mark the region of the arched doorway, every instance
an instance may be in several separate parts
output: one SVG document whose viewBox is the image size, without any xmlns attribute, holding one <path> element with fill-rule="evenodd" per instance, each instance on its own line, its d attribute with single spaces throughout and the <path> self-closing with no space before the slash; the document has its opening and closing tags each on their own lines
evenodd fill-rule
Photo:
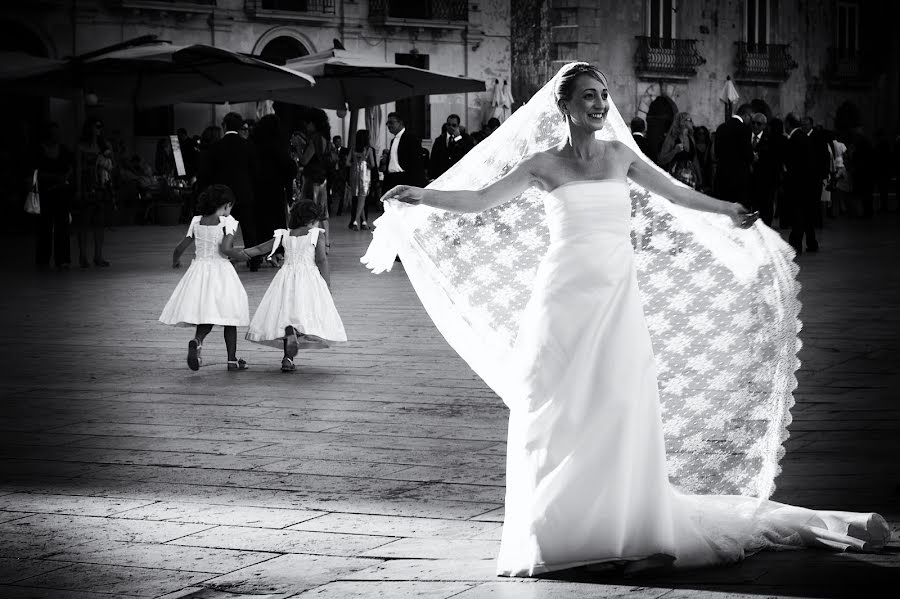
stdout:
<svg viewBox="0 0 900 599">
<path fill-rule="evenodd" d="M 310 51 L 301 41 L 294 37 L 283 35 L 275 38 L 267 42 L 260 53 L 260 57 L 264 60 L 271 63 L 279 65 L 284 65 L 288 60 L 308 55 Z"/>
<path fill-rule="evenodd" d="M 311 54 L 308 48 L 298 39 L 290 35 L 279 35 L 266 42 L 259 54 L 262 59 L 274 64 L 283 65 L 289 60 Z M 284 130 L 288 132 L 302 128 L 302 124 L 307 120 L 317 120 L 310 117 L 308 113 L 311 109 L 305 106 L 301 106 L 279 102 L 275 102 L 273 109 L 281 120 Z"/>
<path fill-rule="evenodd" d="M 678 112 L 677 105 L 667 96 L 660 95 L 650 103 L 647 114 L 647 137 L 649 153 L 650 158 L 656 161 L 664 139 L 674 119 L 675 114 Z"/>
<path fill-rule="evenodd" d="M 31 166 L 28 162 L 30 151 L 39 138 L 44 124 L 49 118 L 49 102 L 47 98 L 31 97 L 7 92 L 0 95 L 0 114 L 14 115 L 9 126 L 0 138 L 0 209 L 13 217 L 5 219 L 3 230 L 30 230 L 20 225 L 24 218 L 22 205 L 30 184 Z M 36 56 L 49 57 L 48 48 L 38 34 L 19 22 L 7 19 L 0 19 L 0 51 L 19 52 Z"/>
<path fill-rule="evenodd" d="M 771 108 L 765 100 L 759 98 L 755 98 L 750 102 L 751 108 L 754 113 L 761 113 L 765 115 L 768 120 L 772 120 L 773 114 Z"/>
</svg>

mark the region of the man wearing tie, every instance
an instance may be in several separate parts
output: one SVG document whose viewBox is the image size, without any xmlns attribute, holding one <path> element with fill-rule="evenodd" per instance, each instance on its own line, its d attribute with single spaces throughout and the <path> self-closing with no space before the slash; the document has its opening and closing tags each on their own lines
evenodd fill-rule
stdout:
<svg viewBox="0 0 900 599">
<path fill-rule="evenodd" d="M 773 220 L 775 191 L 782 166 L 779 161 L 772 143 L 770 133 L 766 131 L 767 119 L 764 113 L 754 113 L 751 118 L 751 145 L 753 149 L 753 161 L 751 166 L 750 185 L 750 198 L 752 209 L 760 212 L 760 217 L 766 225 L 771 226 Z"/>
<path fill-rule="evenodd" d="M 784 207 L 792 212 L 792 229 L 788 240 L 798 255 L 802 254 L 804 237 L 807 251 L 814 252 L 819 249 L 814 227 L 815 216 L 819 201 L 818 197 L 813 193 L 817 184 L 821 186 L 821 178 L 817 182 L 812 144 L 807 134 L 801 129 L 800 122 L 795 115 L 789 113 L 785 119 L 785 128 L 788 132 L 788 145 L 785 160 L 785 196 L 789 205 Z"/>
<path fill-rule="evenodd" d="M 749 209 L 750 203 L 748 195 L 749 187 L 750 170 L 753 159 L 753 153 L 749 123 L 752 110 L 750 104 L 744 104 L 738 110 L 738 114 L 728 118 L 725 123 L 717 128 L 714 147 L 717 165 L 715 195 L 722 200 L 740 203 Z"/>
<path fill-rule="evenodd" d="M 391 112 L 387 119 L 387 129 L 394 136 L 390 143 L 387 168 L 385 174 L 383 191 L 388 191 L 395 186 L 402 185 L 425 186 L 423 161 L 421 155 L 421 142 L 415 134 L 406 129 L 402 118 L 395 112 Z"/>
<path fill-rule="evenodd" d="M 460 117 L 455 114 L 450 114 L 447 119 L 445 127 L 445 133 L 435 139 L 432 148 L 428 175 L 431 180 L 436 179 L 456 163 L 470 150 L 475 146 L 471 136 L 460 131 Z"/>
</svg>

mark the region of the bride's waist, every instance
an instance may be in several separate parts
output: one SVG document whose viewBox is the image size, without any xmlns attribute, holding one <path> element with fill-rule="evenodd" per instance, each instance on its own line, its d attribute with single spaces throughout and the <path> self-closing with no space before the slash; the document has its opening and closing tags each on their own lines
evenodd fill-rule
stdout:
<svg viewBox="0 0 900 599">
<path fill-rule="evenodd" d="M 629 227 L 593 227 L 589 229 L 583 227 L 551 228 L 549 232 L 550 245 L 575 245 L 587 243 L 591 244 L 614 245 L 631 243 L 631 232 Z"/>
</svg>

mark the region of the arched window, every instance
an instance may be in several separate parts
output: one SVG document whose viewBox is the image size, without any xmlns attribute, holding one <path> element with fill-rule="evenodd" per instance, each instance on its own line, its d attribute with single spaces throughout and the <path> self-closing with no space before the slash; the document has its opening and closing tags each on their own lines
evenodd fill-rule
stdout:
<svg viewBox="0 0 900 599">
<path fill-rule="evenodd" d="M 650 103 L 646 118 L 647 126 L 648 157 L 656 161 L 664 139 L 674 119 L 675 114 L 678 112 L 677 105 L 667 96 L 660 95 Z"/>
<path fill-rule="evenodd" d="M 283 35 L 271 40 L 264 46 L 260 54 L 261 58 L 268 62 L 279 65 L 284 65 L 288 60 L 308 55 L 309 51 L 304 44 L 294 37 Z"/>
</svg>

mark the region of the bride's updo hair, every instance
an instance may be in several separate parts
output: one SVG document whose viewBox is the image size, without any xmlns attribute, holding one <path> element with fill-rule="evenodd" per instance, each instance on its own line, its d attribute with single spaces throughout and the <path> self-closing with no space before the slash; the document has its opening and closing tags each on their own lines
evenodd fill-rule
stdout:
<svg viewBox="0 0 900 599">
<path fill-rule="evenodd" d="M 608 85 L 605 75 L 596 67 L 586 62 L 576 62 L 568 64 L 561 68 L 557 75 L 557 79 L 554 88 L 554 96 L 556 101 L 556 105 L 559 111 L 564 114 L 559 102 L 571 100 L 574 90 L 575 82 L 578 77 L 583 74 L 587 74 L 601 81 L 604 85 Z"/>
</svg>

